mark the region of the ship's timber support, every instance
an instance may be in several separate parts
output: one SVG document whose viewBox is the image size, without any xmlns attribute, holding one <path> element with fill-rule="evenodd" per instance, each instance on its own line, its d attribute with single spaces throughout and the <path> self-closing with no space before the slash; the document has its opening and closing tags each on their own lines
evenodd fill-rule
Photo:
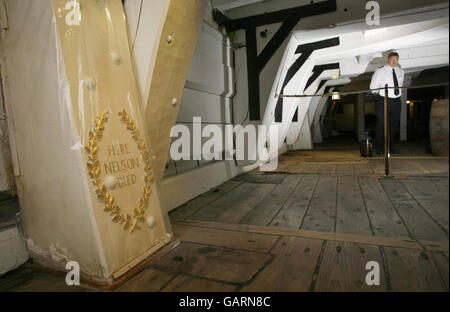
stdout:
<svg viewBox="0 0 450 312">
<path fill-rule="evenodd" d="M 154 161 L 155 166 L 154 173 L 158 181 L 162 180 L 171 142 L 170 133 L 171 127 L 175 124 L 186 80 L 207 5 L 208 0 L 179 1 L 171 0 L 161 36 L 149 94 L 148 103 L 145 113 L 149 137 L 154 154 L 159 156 Z"/>
<path fill-rule="evenodd" d="M 216 10 L 213 13 L 214 20 L 229 32 L 245 29 L 248 79 L 248 100 L 249 116 L 250 120 L 260 120 L 260 73 L 279 47 L 299 22 L 301 18 L 328 13 L 336 11 L 336 0 L 329 1 L 292 8 L 233 20 L 226 17 L 220 11 Z M 258 26 L 267 25 L 282 22 L 281 26 L 259 55 L 257 52 L 257 38 L 256 29 Z"/>
</svg>

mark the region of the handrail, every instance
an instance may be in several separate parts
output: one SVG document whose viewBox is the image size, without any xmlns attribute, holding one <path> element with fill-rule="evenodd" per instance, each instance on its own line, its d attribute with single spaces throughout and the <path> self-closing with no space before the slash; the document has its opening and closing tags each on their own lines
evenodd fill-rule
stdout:
<svg viewBox="0 0 450 312">
<path fill-rule="evenodd" d="M 280 94 L 282 95 L 275 94 L 275 98 L 276 97 L 278 96 L 283 98 L 306 97 L 318 97 L 316 96 L 322 97 L 331 96 L 335 94 L 341 95 L 341 96 L 353 94 L 358 94 L 370 92 L 378 90 L 384 90 L 385 88 L 384 86 L 383 88 L 379 88 L 363 90 L 347 92 L 336 92 L 330 93 L 318 94 L 310 95 L 312 94 L 294 95 L 286 95 Z M 429 84 L 414 86 L 392 87 L 388 87 L 388 89 L 392 89 L 396 88 L 401 89 L 411 89 L 424 88 L 431 87 L 444 86 L 449 85 L 449 82 L 444 82 L 442 83 Z"/>
</svg>

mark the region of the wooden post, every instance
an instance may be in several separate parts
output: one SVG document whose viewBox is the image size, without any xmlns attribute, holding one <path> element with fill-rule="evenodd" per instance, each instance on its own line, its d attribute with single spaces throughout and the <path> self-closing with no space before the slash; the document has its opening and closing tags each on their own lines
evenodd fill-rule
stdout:
<svg viewBox="0 0 450 312">
<path fill-rule="evenodd" d="M 389 156 L 390 158 L 389 151 L 389 121 L 388 100 L 388 86 L 386 83 L 385 87 L 384 108 L 384 127 L 385 147 L 385 175 L 389 177 Z"/>
<path fill-rule="evenodd" d="M 191 1 L 170 1 L 167 16 L 161 34 L 159 46 L 153 71 L 148 100 L 145 114 L 150 144 L 156 157 L 152 165 L 156 182 L 160 183 L 163 178 L 171 142 L 170 133 L 172 126 L 176 123 L 185 84 L 205 13 L 209 1 L 203 0 L 195 0 Z"/>
</svg>

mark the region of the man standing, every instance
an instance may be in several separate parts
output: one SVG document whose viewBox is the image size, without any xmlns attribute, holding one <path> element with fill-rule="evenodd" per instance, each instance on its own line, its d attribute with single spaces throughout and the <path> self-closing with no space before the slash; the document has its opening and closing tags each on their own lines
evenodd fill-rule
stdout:
<svg viewBox="0 0 450 312">
<path fill-rule="evenodd" d="M 375 147 L 377 155 L 384 155 L 384 100 L 385 96 L 388 97 L 389 123 L 389 143 L 390 153 L 395 153 L 393 146 L 394 137 L 395 137 L 399 130 L 399 125 L 401 109 L 401 101 L 402 89 L 398 87 L 403 86 L 404 76 L 404 71 L 400 68 L 398 63 L 399 59 L 399 55 L 395 52 L 391 52 L 388 56 L 388 61 L 386 65 L 377 69 L 374 73 L 370 85 L 370 89 L 384 88 L 386 84 L 393 89 L 388 89 L 388 95 L 385 94 L 385 89 L 372 91 L 374 94 L 378 94 L 376 101 L 376 116 L 377 114 L 376 130 Z"/>
</svg>

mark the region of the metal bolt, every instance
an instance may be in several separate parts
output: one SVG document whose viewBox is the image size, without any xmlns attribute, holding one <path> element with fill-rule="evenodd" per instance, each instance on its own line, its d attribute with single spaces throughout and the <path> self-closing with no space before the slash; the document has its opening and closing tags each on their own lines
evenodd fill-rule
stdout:
<svg viewBox="0 0 450 312">
<path fill-rule="evenodd" d="M 174 39 L 174 34 L 171 34 L 169 35 L 167 40 L 168 44 L 172 44 Z"/>
</svg>

